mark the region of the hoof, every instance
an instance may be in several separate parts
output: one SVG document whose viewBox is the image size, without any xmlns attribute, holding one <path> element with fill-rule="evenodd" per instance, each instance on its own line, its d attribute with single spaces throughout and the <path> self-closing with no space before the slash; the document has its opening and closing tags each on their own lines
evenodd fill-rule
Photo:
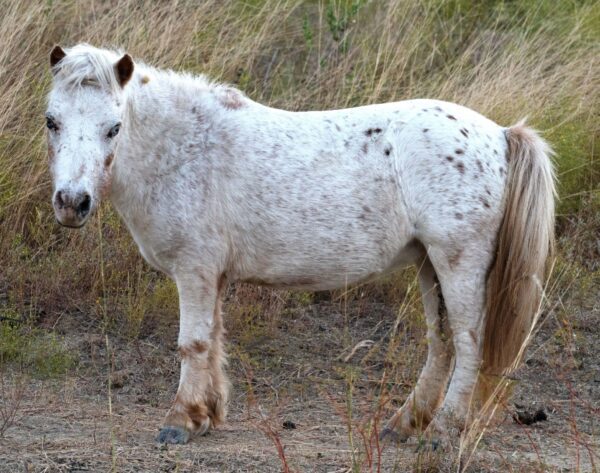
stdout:
<svg viewBox="0 0 600 473">
<path fill-rule="evenodd" d="M 393 429 L 386 426 L 380 433 L 379 438 L 380 441 L 388 442 L 392 442 L 397 444 L 404 443 L 408 440 L 403 436 L 401 435 Z"/>
<path fill-rule="evenodd" d="M 166 426 L 161 429 L 157 437 L 157 442 L 165 444 L 184 444 L 188 442 L 190 437 L 189 432 L 185 429 L 180 427 L 170 426 Z"/>
</svg>

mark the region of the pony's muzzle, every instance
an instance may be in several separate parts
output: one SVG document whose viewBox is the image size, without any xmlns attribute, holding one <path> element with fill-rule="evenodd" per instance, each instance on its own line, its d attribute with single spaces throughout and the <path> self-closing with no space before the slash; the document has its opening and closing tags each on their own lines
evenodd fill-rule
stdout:
<svg viewBox="0 0 600 473">
<path fill-rule="evenodd" d="M 70 192 L 62 190 L 58 190 L 55 194 L 53 201 L 53 205 L 58 223 L 66 227 L 77 228 L 82 227 L 89 215 L 92 207 L 92 199 L 90 194 L 84 191 L 76 192 Z"/>
</svg>

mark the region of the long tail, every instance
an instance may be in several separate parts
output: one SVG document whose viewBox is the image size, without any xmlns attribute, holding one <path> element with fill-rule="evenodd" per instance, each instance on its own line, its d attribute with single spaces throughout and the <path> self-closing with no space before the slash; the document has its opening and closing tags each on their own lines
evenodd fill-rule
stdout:
<svg viewBox="0 0 600 473">
<path fill-rule="evenodd" d="M 508 147 L 508 177 L 506 193 L 506 207 L 497 240 L 496 258 L 487 281 L 487 310 L 484 336 L 482 374 L 495 377 L 507 374 L 518 365 L 539 311 L 546 271 L 546 263 L 554 248 L 554 207 L 555 191 L 553 166 L 550 159 L 551 149 L 534 131 L 521 122 L 505 130 Z"/>
</svg>

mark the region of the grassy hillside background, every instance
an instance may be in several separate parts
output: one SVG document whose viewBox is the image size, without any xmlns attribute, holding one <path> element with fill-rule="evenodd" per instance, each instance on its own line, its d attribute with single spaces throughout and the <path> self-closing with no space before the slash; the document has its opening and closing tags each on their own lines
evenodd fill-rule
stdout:
<svg viewBox="0 0 600 473">
<path fill-rule="evenodd" d="M 51 83 L 47 55 L 54 44 L 69 46 L 79 42 L 119 48 L 152 65 L 203 74 L 234 85 L 256 101 L 291 110 L 319 110 L 422 97 L 438 98 L 466 105 L 507 126 L 524 117 L 553 145 L 560 196 L 557 225 L 559 244 L 548 300 L 566 322 L 581 301 L 597 297 L 600 272 L 600 145 L 600 7 L 593 0 L 527 1 L 402 0 L 379 1 L 355 0 L 224 0 L 155 2 L 150 0 L 97 0 L 28 2 L 3 0 L 0 18 L 0 259 L 0 366 L 36 377 L 61 376 L 76 369 L 78 357 L 65 349 L 64 338 L 77 335 L 56 328 L 64 317 L 77 319 L 82 331 L 97 330 L 128 341 L 152 338 L 172 347 L 176 338 L 177 300 L 174 284 L 145 265 L 130 237 L 108 203 L 82 231 L 69 231 L 56 225 L 50 203 L 51 185 L 47 168 L 44 119 L 45 98 Z M 281 293 L 241 286 L 231 289 L 227 313 L 229 331 L 236 340 L 252 340 L 274 327 L 290 307 L 309 305 L 318 299 L 373 298 L 391 305 L 403 302 L 413 279 L 411 273 L 349 291 L 322 295 Z"/>
</svg>

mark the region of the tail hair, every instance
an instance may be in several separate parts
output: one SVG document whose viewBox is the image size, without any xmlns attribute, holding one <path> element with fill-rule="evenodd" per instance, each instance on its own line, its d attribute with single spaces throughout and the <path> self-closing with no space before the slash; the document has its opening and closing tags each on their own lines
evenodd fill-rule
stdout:
<svg viewBox="0 0 600 473">
<path fill-rule="evenodd" d="M 506 375 L 518 366 L 540 310 L 547 263 L 554 250 L 554 220 L 555 178 L 550 156 L 552 151 L 547 143 L 522 121 L 505 130 L 507 143 L 508 177 L 505 198 L 505 211 L 497 239 L 497 250 L 495 260 L 487 279 L 486 314 L 483 347 L 482 375 L 496 377 Z"/>
</svg>

